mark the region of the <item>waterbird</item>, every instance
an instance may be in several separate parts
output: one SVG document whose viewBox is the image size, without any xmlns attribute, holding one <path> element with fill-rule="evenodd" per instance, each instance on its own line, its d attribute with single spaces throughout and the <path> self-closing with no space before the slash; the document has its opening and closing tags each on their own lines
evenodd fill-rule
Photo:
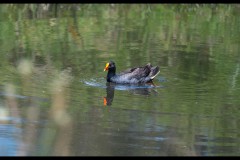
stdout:
<svg viewBox="0 0 240 160">
<path fill-rule="evenodd" d="M 106 65 L 104 69 L 104 71 L 108 71 L 107 76 L 106 78 L 107 82 L 111 82 L 123 84 L 127 84 L 146 83 L 151 83 L 153 79 L 157 76 L 160 71 L 159 67 L 158 66 L 154 66 L 154 67 L 149 63 L 144 66 L 131 68 L 117 74 L 116 73 L 116 67 L 115 62 L 111 61 L 109 61 Z"/>
</svg>

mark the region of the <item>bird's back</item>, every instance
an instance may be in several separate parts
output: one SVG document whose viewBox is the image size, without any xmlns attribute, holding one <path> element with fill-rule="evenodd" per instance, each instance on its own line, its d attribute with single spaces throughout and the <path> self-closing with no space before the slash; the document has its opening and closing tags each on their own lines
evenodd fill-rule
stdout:
<svg viewBox="0 0 240 160">
<path fill-rule="evenodd" d="M 115 81 L 117 83 L 145 83 L 151 81 L 159 72 L 159 67 L 157 66 L 153 67 L 149 62 L 147 65 L 139 67 L 131 68 L 124 71 L 116 75 L 112 80 L 113 81 Z"/>
</svg>

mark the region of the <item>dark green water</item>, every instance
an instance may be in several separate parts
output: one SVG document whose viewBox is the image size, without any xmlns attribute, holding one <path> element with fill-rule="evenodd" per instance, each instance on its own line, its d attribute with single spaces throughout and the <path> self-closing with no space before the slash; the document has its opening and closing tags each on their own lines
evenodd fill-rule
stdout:
<svg viewBox="0 0 240 160">
<path fill-rule="evenodd" d="M 36 4 L 0 4 L 0 11 L 0 147 L 0 156 L 51 156 L 55 155 L 86 156 L 177 156 L 240 156 L 239 130 L 240 84 L 239 80 L 240 66 L 240 18 L 239 5 L 171 5 L 155 4 L 151 5 L 143 4 L 134 5 L 114 4 L 99 5 L 89 4 L 44 5 Z M 160 73 L 154 80 L 156 87 L 148 86 L 135 86 L 115 85 L 106 83 L 105 78 L 107 73 L 103 71 L 105 64 L 110 60 L 114 60 L 117 66 L 117 73 L 131 67 L 144 65 L 149 62 L 160 67 Z M 104 97 L 109 102 L 104 106 Z"/>
</svg>

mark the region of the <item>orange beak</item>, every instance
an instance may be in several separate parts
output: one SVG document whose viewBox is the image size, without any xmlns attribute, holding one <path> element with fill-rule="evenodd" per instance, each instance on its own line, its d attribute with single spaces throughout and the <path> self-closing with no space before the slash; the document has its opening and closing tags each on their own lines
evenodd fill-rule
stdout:
<svg viewBox="0 0 240 160">
<path fill-rule="evenodd" d="M 108 70 L 109 66 L 109 63 L 107 63 L 104 69 L 104 71 Z"/>
</svg>

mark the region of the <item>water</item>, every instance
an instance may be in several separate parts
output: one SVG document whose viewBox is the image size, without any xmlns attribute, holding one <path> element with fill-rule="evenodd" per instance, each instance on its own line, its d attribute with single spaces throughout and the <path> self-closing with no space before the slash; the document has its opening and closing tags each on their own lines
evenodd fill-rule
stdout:
<svg viewBox="0 0 240 160">
<path fill-rule="evenodd" d="M 68 4 L 62 5 L 45 5 L 35 4 L 13 5 L 2 4 L 0 8 L 0 54 L 0 143 L 0 156 L 156 156 L 240 156 L 239 149 L 239 63 L 239 16 L 238 5 L 155 5 L 115 5 Z M 152 66 L 158 65 L 161 71 L 154 80 L 154 84 L 128 85 L 106 83 L 105 77 L 107 73 L 103 72 L 106 62 L 114 60 L 117 67 L 117 72 L 133 67 L 144 65 L 151 61 Z"/>
</svg>

